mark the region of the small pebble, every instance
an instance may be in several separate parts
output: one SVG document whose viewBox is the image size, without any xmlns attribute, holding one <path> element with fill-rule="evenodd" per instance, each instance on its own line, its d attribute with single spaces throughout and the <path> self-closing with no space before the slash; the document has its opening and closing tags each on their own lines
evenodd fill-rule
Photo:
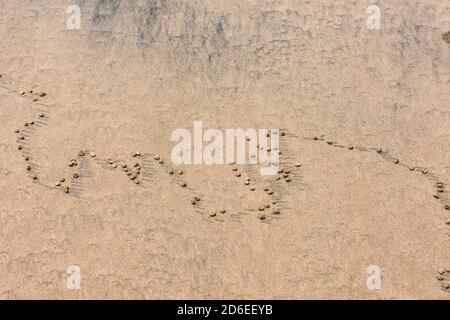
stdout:
<svg viewBox="0 0 450 320">
<path fill-rule="evenodd" d="M 238 168 L 237 167 L 233 167 L 232 170 L 233 171 L 238 171 Z"/>
<path fill-rule="evenodd" d="M 160 163 L 158 164 L 164 164 L 164 161 L 162 160 L 157 161 Z"/>
<path fill-rule="evenodd" d="M 348 148 L 349 150 L 353 150 L 355 148 L 353 146 L 349 146 Z"/>
<path fill-rule="evenodd" d="M 267 192 L 268 190 L 269 192 L 269 188 L 267 187 L 263 187 L 263 190 Z"/>
<path fill-rule="evenodd" d="M 20 141 L 21 140 L 25 140 L 25 138 L 22 134 L 21 136 L 19 136 Z"/>
<path fill-rule="evenodd" d="M 257 189 L 253 186 L 251 186 L 250 189 L 251 191 L 255 191 Z"/>
<path fill-rule="evenodd" d="M 275 193 L 273 191 L 269 191 L 268 193 L 269 195 L 273 195 Z"/>
<path fill-rule="evenodd" d="M 251 183 L 249 181 L 245 181 L 244 183 L 245 185 L 249 185 Z"/>
<path fill-rule="evenodd" d="M 287 182 L 291 182 L 291 179 L 290 178 L 286 178 L 285 181 Z"/>
<path fill-rule="evenodd" d="M 83 157 L 85 155 L 84 151 L 80 151 L 78 155 L 81 157 Z"/>
<path fill-rule="evenodd" d="M 24 156 L 24 160 L 27 161 L 29 161 L 29 156 Z"/>
<path fill-rule="evenodd" d="M 56 182 L 55 185 L 56 186 L 58 187 L 62 185 L 61 184 L 60 182 Z"/>
<path fill-rule="evenodd" d="M 33 125 L 35 124 L 35 121 L 29 121 L 31 122 L 28 124 Z"/>
<path fill-rule="evenodd" d="M 178 172 L 178 175 L 183 175 L 183 170 L 178 170 L 177 174 Z"/>
<path fill-rule="evenodd" d="M 450 205 L 446 204 L 444 207 L 445 210 L 450 210 Z"/>
<path fill-rule="evenodd" d="M 427 174 L 428 172 L 428 170 L 427 169 L 423 169 L 422 172 L 423 174 Z"/>
<path fill-rule="evenodd" d="M 140 181 L 138 180 L 134 180 L 135 185 L 136 184 L 140 184 Z"/>
<path fill-rule="evenodd" d="M 73 176 L 73 178 L 77 179 L 78 177 L 79 179 L 79 174 L 78 173 L 74 173 Z"/>
<path fill-rule="evenodd" d="M 184 182 L 180 184 L 182 188 L 183 187 L 186 187 L 188 185 Z"/>
<path fill-rule="evenodd" d="M 20 144 L 18 147 L 18 150 L 22 150 L 23 148 Z"/>
<path fill-rule="evenodd" d="M 271 205 L 267 204 L 263 206 L 266 208 L 270 208 L 270 206 Z"/>
<path fill-rule="evenodd" d="M 157 161 L 161 159 L 160 158 L 159 156 L 155 156 L 154 159 L 155 160 Z"/>
<path fill-rule="evenodd" d="M 414 171 L 416 169 L 413 167 L 409 167 L 410 172 L 411 171 Z"/>
<path fill-rule="evenodd" d="M 433 196 L 437 199 L 440 199 L 440 196 L 437 194 L 436 194 Z"/>
<path fill-rule="evenodd" d="M 297 167 L 301 167 L 301 164 L 299 163 L 295 163 L 294 166 Z"/>
<path fill-rule="evenodd" d="M 117 164 L 114 163 L 112 166 L 113 168 L 117 168 Z"/>
<path fill-rule="evenodd" d="M 60 181 L 61 183 L 65 182 L 65 178 L 61 178 Z"/>
<path fill-rule="evenodd" d="M 92 157 L 96 157 L 96 156 L 95 152 L 90 152 L 90 156 Z"/>
<path fill-rule="evenodd" d="M 316 140 L 318 140 L 318 138 L 319 137 L 315 136 L 311 139 Z"/>
<path fill-rule="evenodd" d="M 283 178 L 288 178 L 289 176 L 289 174 L 285 173 L 283 174 Z"/>
<path fill-rule="evenodd" d="M 200 197 L 196 196 L 194 197 L 195 201 L 200 201 L 201 200 Z"/>
<path fill-rule="evenodd" d="M 277 215 L 281 214 L 280 213 L 280 211 L 275 209 L 272 211 L 272 214 Z"/>
<path fill-rule="evenodd" d="M 67 195 L 70 191 L 70 189 L 67 185 L 64 189 L 64 191 Z"/>
<path fill-rule="evenodd" d="M 167 172 L 171 175 L 175 174 L 173 173 L 175 172 L 171 169 Z"/>
<path fill-rule="evenodd" d="M 211 212 L 210 215 L 210 217 L 215 217 L 216 215 L 216 213 L 215 212 Z"/>
<path fill-rule="evenodd" d="M 227 211 L 223 209 L 219 211 L 221 214 L 225 214 L 226 212 Z"/>
<path fill-rule="evenodd" d="M 265 210 L 264 206 L 261 206 L 257 209 L 260 211 L 264 211 Z"/>
<path fill-rule="evenodd" d="M 194 205 L 196 204 L 196 201 L 195 200 L 191 200 L 191 204 Z"/>
<path fill-rule="evenodd" d="M 27 171 L 30 171 L 31 170 L 31 166 L 29 165 L 27 165 L 26 168 Z"/>
<path fill-rule="evenodd" d="M 260 221 L 261 220 L 265 220 L 266 219 L 265 215 L 260 215 L 262 216 L 259 216 Z"/>
<path fill-rule="evenodd" d="M 449 218 L 446 222 L 447 225 L 450 225 L 450 220 Z"/>
<path fill-rule="evenodd" d="M 287 133 L 283 131 L 282 133 L 281 131 L 281 136 L 285 136 L 286 134 Z"/>
<path fill-rule="evenodd" d="M 329 145 L 332 145 L 334 143 L 331 141 L 327 141 L 328 146 Z"/>
<path fill-rule="evenodd" d="M 35 174 L 32 178 L 33 180 L 37 180 L 38 178 Z"/>
<path fill-rule="evenodd" d="M 241 177 L 241 173 L 236 173 L 235 176 L 237 177 Z"/>
<path fill-rule="evenodd" d="M 443 268 L 439 268 L 438 272 L 439 274 L 443 274 L 445 272 Z"/>
<path fill-rule="evenodd" d="M 280 176 L 277 176 L 273 179 L 278 180 L 282 179 L 281 178 Z"/>
<path fill-rule="evenodd" d="M 442 283 L 442 288 L 447 290 L 447 288 L 448 290 L 450 286 L 449 285 L 449 284 L 444 283 L 443 285 Z"/>
<path fill-rule="evenodd" d="M 399 162 L 398 158 L 397 160 L 396 158 L 394 161 L 394 164 L 398 164 Z"/>
<path fill-rule="evenodd" d="M 20 133 L 20 131 L 21 130 L 17 129 L 16 128 L 15 133 Z"/>
<path fill-rule="evenodd" d="M 382 153 L 382 149 L 380 147 L 378 150 L 377 148 L 377 153 Z"/>
<path fill-rule="evenodd" d="M 41 97 L 45 97 L 47 94 L 44 92 L 42 92 L 38 95 Z"/>
<path fill-rule="evenodd" d="M 438 281 L 440 281 L 444 280 L 444 277 L 443 277 L 439 275 L 436 277 Z"/>
<path fill-rule="evenodd" d="M 44 113 L 40 113 L 39 116 L 40 117 L 42 118 L 46 115 Z"/>
</svg>

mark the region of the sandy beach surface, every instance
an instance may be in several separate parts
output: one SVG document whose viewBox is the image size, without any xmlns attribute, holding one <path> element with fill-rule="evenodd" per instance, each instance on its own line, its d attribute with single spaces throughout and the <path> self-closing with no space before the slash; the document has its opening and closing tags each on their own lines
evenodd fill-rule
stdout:
<svg viewBox="0 0 450 320">
<path fill-rule="evenodd" d="M 60 0 L 0 1 L 0 120 L 0 299 L 450 299 L 450 37 L 450 1 L 376 0 L 381 17 L 379 28 L 368 28 L 368 1 L 268 1 Z M 171 134 L 180 127 L 193 131 L 194 121 L 202 121 L 204 128 L 280 129 L 280 172 L 270 177 L 259 174 L 260 164 L 173 164 Z M 80 29 L 68 29 L 69 5 L 80 7 Z M 378 288 L 368 285 L 371 267 L 381 271 Z"/>
</svg>

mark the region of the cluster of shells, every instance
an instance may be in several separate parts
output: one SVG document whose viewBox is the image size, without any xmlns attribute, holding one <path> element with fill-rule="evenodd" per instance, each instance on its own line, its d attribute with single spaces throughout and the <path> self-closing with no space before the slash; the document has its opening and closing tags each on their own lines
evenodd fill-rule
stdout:
<svg viewBox="0 0 450 320">
<path fill-rule="evenodd" d="M 132 153 L 132 157 L 137 160 L 131 164 L 111 159 L 107 159 L 107 165 L 113 169 L 121 169 L 126 176 L 135 184 L 141 184 L 143 180 L 142 172 L 143 166 L 139 159 L 142 155 L 139 151 Z M 18 128 L 14 130 L 17 135 L 18 150 L 22 152 L 23 159 L 26 162 L 25 167 L 31 178 L 36 181 L 40 178 L 34 173 L 33 166 L 30 162 L 30 157 L 23 152 L 24 143 L 27 138 L 23 131 L 33 126 L 41 119 L 45 119 L 46 114 L 42 112 L 37 114 L 37 118 L 24 123 L 24 129 Z M 276 201 L 271 197 L 272 201 L 260 205 L 256 210 L 260 212 L 259 219 L 264 220 L 267 214 L 278 215 L 281 213 Z M 82 173 L 78 168 L 80 159 L 87 156 L 95 158 L 96 154 L 92 151 L 88 152 L 80 151 L 76 157 L 70 160 L 68 166 L 75 169 L 70 179 L 77 179 L 81 177 Z M 235 163 L 231 163 L 232 167 L 232 171 L 237 178 L 243 178 L 243 183 L 253 192 L 257 190 L 256 184 L 238 168 Z M 273 179 L 288 184 L 292 181 L 292 176 L 291 169 L 287 167 L 285 168 L 280 168 Z M 54 187 L 61 188 L 66 194 L 71 192 L 68 177 L 62 177 L 54 182 Z M 18 94 L 22 96 L 31 96 L 34 103 L 40 100 L 48 95 L 44 92 L 37 93 L 31 90 L 27 92 L 23 91 Z M 442 199 L 441 195 L 446 193 L 444 183 L 436 179 L 436 192 L 433 198 Z M 323 139 L 321 134 L 320 138 L 316 136 L 309 138 L 315 141 L 324 141 L 331 146 L 341 146 L 331 140 L 327 140 Z M 420 171 L 423 175 L 431 174 L 427 168 L 419 168 L 411 166 L 407 168 L 411 171 Z M 172 176 L 183 176 L 183 170 L 179 169 L 176 171 L 170 167 L 167 172 Z M 274 191 L 268 186 L 264 186 L 260 189 L 270 196 L 274 196 Z M 194 206 L 201 201 L 200 196 L 196 195 L 190 199 L 190 203 Z M 369 148 L 382 156 L 389 154 L 381 148 Z M 161 165 L 165 164 L 164 160 L 156 154 L 153 159 Z M 212 211 L 209 216 L 215 217 L 218 213 L 225 214 L 226 210 Z M 394 164 L 400 164 L 400 160 L 396 158 L 392 157 L 388 159 Z M 178 182 L 179 186 L 183 188 L 187 187 L 187 182 L 183 180 Z M 272 150 L 270 147 L 265 147 L 267 152 L 277 152 L 281 154 L 279 149 Z M 444 210 L 450 210 L 450 204 L 446 203 L 442 201 Z M 353 145 L 345 147 L 349 150 L 356 150 Z M 280 135 L 286 137 L 286 132 L 281 130 Z M 293 167 L 300 167 L 301 163 L 295 163 Z M 262 150 L 265 148 L 257 144 L 258 149 Z M 450 32 L 447 32 L 446 36 L 450 39 Z M 450 226 L 450 218 L 445 222 Z M 270 137 L 270 133 L 267 133 L 267 137 Z M 251 140 L 248 136 L 246 140 Z"/>
</svg>

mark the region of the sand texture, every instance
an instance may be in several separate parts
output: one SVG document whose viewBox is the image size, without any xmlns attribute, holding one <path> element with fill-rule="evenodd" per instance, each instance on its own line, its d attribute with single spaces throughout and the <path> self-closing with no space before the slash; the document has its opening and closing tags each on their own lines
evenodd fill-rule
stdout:
<svg viewBox="0 0 450 320">
<path fill-rule="evenodd" d="M 381 29 L 367 28 L 369 2 L 344 0 L 317 1 L 95 0 L 0 0 L 0 118 L 0 299 L 450 299 L 450 1 L 446 0 L 419 0 L 376 1 L 381 10 Z M 273 176 L 261 176 L 258 164 L 176 165 L 171 162 L 171 133 L 180 127 L 192 130 L 194 121 L 202 121 L 205 128 L 279 128 L 281 171 Z M 66 29 L 67 7 L 75 3 L 81 8 L 81 30 Z M 367 288 L 368 266 L 378 266 L 382 274 L 380 290 Z M 80 266 L 81 289 L 67 288 L 68 267 Z"/>
</svg>

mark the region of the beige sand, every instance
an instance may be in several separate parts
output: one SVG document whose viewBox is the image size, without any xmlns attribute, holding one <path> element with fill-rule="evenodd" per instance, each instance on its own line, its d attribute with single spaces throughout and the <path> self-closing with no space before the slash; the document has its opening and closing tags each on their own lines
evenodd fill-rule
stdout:
<svg viewBox="0 0 450 320">
<path fill-rule="evenodd" d="M 329 298 L 334 299 L 449 299 L 450 241 L 448 184 L 450 180 L 450 46 L 442 35 L 450 29 L 450 3 L 446 1 L 378 1 L 382 17 L 380 30 L 369 30 L 366 25 L 368 1 L 81 1 L 81 30 L 66 29 L 68 1 L 3 1 L 0 7 L 0 113 L 3 124 L 0 129 L 0 299 L 104 299 L 217 299 L 240 298 L 273 299 Z M 171 132 L 178 128 L 192 128 L 194 120 L 201 120 L 207 128 L 282 128 L 287 134 L 282 139 L 282 167 L 290 169 L 290 182 L 261 177 L 254 166 L 238 166 L 239 178 L 229 165 L 170 165 Z M 367 289 L 368 266 L 377 265 L 382 272 L 381 289 Z M 68 266 L 81 267 L 81 290 L 66 288 Z M 122 163 L 132 167 L 136 161 L 141 166 L 136 185 L 123 171 Z M 243 180 L 248 174 L 256 190 L 252 192 Z M 263 204 L 271 204 L 271 209 L 257 210 Z M 201 198 L 195 205 L 190 204 L 195 195 Z M 157 154 L 165 161 L 162 165 L 154 158 Z M 274 195 L 262 190 L 268 184 Z M 274 206 L 281 214 L 270 213 Z M 67 166 L 75 158 L 76 166 Z M 65 177 L 60 186 L 54 184 Z"/>
</svg>

